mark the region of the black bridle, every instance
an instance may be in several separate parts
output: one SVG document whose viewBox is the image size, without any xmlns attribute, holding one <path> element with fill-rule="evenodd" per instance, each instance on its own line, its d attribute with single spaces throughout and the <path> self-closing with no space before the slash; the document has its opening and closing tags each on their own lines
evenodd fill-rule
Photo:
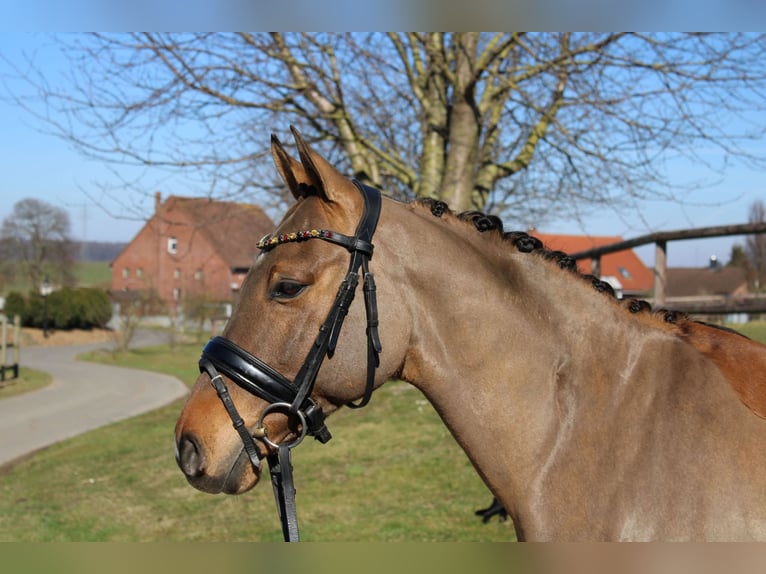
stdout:
<svg viewBox="0 0 766 574">
<path fill-rule="evenodd" d="M 299 541 L 290 451 L 308 434 L 324 444 L 331 439 L 321 407 L 310 397 L 324 357 L 332 358 L 343 323 L 354 297 L 361 269 L 367 321 L 366 333 L 368 353 L 366 386 L 361 402 L 347 404 L 352 408 L 361 408 L 369 402 L 374 386 L 375 371 L 378 366 L 381 347 L 378 331 L 378 318 L 375 282 L 368 265 L 373 253 L 372 239 L 381 210 L 381 195 L 379 190 L 354 181 L 364 200 L 364 212 L 353 237 L 328 230 L 316 229 L 264 237 L 257 246 L 264 252 L 284 243 L 320 239 L 342 246 L 351 253 L 350 265 L 332 306 L 302 366 L 292 381 L 267 364 L 226 338 L 217 335 L 204 346 L 199 364 L 200 371 L 207 373 L 243 442 L 245 451 L 254 467 L 258 469 L 261 457 L 254 440 L 261 440 L 277 451 L 266 456 L 268 463 L 285 541 Z M 225 375 L 240 387 L 270 403 L 262 413 L 253 432 L 248 431 L 232 400 L 221 374 Z M 282 412 L 296 422 L 297 439 L 277 444 L 269 439 L 264 423 L 265 416 L 272 412 Z"/>
</svg>

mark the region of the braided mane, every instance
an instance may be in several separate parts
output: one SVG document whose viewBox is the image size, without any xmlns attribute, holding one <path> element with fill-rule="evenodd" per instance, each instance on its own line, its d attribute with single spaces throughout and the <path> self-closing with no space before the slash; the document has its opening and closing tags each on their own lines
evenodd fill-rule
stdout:
<svg viewBox="0 0 766 574">
<path fill-rule="evenodd" d="M 633 314 L 648 314 L 668 324 L 676 324 L 692 321 L 686 313 L 670 310 L 663 308 L 654 309 L 647 301 L 635 298 L 625 299 L 618 299 L 614 290 L 608 283 L 590 274 L 579 273 L 575 259 L 564 252 L 547 249 L 539 239 L 521 231 L 504 232 L 502 220 L 498 217 L 478 211 L 468 211 L 457 214 L 451 210 L 445 202 L 430 198 L 422 198 L 414 201 L 430 210 L 435 217 L 442 217 L 445 213 L 455 217 L 459 220 L 472 224 L 480 233 L 493 232 L 499 234 L 503 241 L 510 242 L 519 252 L 534 254 L 546 260 L 553 261 L 561 268 L 588 282 L 595 290 L 606 295 Z"/>
</svg>

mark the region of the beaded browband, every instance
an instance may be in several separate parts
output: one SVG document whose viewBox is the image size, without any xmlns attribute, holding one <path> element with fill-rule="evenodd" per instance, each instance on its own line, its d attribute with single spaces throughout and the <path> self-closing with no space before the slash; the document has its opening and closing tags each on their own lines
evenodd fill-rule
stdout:
<svg viewBox="0 0 766 574">
<path fill-rule="evenodd" d="M 306 241 L 312 239 L 321 239 L 344 247 L 353 253 L 358 252 L 368 257 L 372 257 L 373 247 L 372 242 L 358 235 L 352 236 L 345 235 L 338 232 L 324 229 L 313 229 L 281 234 L 267 235 L 258 242 L 257 248 L 263 252 L 269 251 L 275 247 L 286 243 Z"/>
<path fill-rule="evenodd" d="M 302 231 L 294 232 L 287 234 L 267 235 L 262 238 L 257 245 L 258 249 L 264 251 L 285 243 L 291 242 L 302 241 L 314 238 L 318 238 L 330 240 L 337 234 L 333 231 L 322 229 L 313 229 Z"/>
</svg>

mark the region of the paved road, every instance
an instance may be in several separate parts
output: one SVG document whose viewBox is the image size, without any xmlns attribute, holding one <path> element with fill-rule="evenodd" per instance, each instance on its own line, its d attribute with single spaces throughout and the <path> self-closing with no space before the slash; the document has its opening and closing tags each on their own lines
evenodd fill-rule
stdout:
<svg viewBox="0 0 766 574">
<path fill-rule="evenodd" d="M 156 373 L 84 362 L 74 360 L 79 353 L 108 346 L 103 343 L 64 347 L 22 347 L 21 365 L 50 373 L 53 379 L 51 384 L 40 390 L 0 400 L 0 465 L 89 430 L 163 406 L 185 395 L 188 388 L 175 377 Z M 141 333 L 140 345 L 158 342 L 156 333 Z"/>
</svg>

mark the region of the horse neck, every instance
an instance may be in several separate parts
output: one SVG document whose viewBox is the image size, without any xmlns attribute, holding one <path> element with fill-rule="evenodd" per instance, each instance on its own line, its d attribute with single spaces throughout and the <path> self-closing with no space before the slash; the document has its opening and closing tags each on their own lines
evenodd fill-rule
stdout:
<svg viewBox="0 0 766 574">
<path fill-rule="evenodd" d="M 398 274 L 388 287 L 400 294 L 396 317 L 409 317 L 409 343 L 399 375 L 424 392 L 488 486 L 514 518 L 519 534 L 532 538 L 604 536 L 586 529 L 601 523 L 623 483 L 639 468 L 654 464 L 643 478 L 649 484 L 664 472 L 656 465 L 673 464 L 676 472 L 705 460 L 705 475 L 709 467 L 728 473 L 730 464 L 743 464 L 731 447 L 731 437 L 749 441 L 742 452 L 755 451 L 765 438 L 761 420 L 746 411 L 711 360 L 652 317 L 635 315 L 575 275 L 536 255 L 519 253 L 512 244 L 482 234 L 451 217 L 441 220 L 412 208 L 409 215 L 402 211 L 380 228 L 386 270 L 398 265 Z M 583 520 L 561 521 L 575 504 L 572 514 Z M 381 298 L 382 325 L 386 316 Z M 691 477 L 691 489 L 700 486 Z"/>
<path fill-rule="evenodd" d="M 499 485 L 512 467 L 514 480 L 525 481 L 525 467 L 536 467 L 543 453 L 549 452 L 560 430 L 562 387 L 577 388 L 580 400 L 588 393 L 596 395 L 620 379 L 633 351 L 642 348 L 642 341 L 670 337 L 667 333 L 647 327 L 587 283 L 538 256 L 518 252 L 513 245 L 477 232 L 469 224 L 452 219 L 437 219 L 425 213 L 416 224 L 407 226 L 412 236 L 398 242 L 409 250 L 398 259 L 404 270 L 408 296 L 407 310 L 412 322 L 411 341 L 400 376 L 423 391 L 490 487 L 508 493 L 508 484 Z M 412 246 L 416 246 L 418 257 L 413 257 Z M 510 446 L 500 449 L 500 441 Z"/>
<path fill-rule="evenodd" d="M 478 232 L 470 225 L 452 218 L 439 219 L 416 211 L 421 220 L 409 225 L 409 237 L 403 238 L 400 228 L 396 233 L 402 252 L 396 264 L 404 270 L 413 335 L 403 374 L 414 384 L 425 391 L 446 381 L 467 381 L 460 386 L 475 391 L 485 387 L 469 382 L 485 373 L 487 378 L 507 387 L 509 379 L 501 377 L 510 371 L 531 375 L 538 370 L 549 372 L 550 365 L 539 366 L 545 358 L 570 354 L 583 347 L 594 353 L 593 342 L 601 343 L 595 351 L 609 357 L 613 330 L 623 329 L 628 315 L 606 296 L 593 290 L 586 282 L 535 255 L 519 253 L 511 243 Z"/>
</svg>

